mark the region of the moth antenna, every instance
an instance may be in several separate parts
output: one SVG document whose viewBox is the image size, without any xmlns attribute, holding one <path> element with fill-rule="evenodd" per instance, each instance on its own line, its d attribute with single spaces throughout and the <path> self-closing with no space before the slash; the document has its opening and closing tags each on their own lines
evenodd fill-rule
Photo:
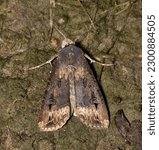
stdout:
<svg viewBox="0 0 159 150">
<path fill-rule="evenodd" d="M 59 33 L 60 34 L 64 37 L 65 40 L 66 38 L 66 36 L 58 29 L 54 23 L 52 18 L 54 17 L 53 9 L 51 8 L 55 8 L 55 0 L 50 0 L 50 30 L 51 28 L 50 37 L 50 41 L 52 36 L 53 30 L 54 27 Z"/>
<path fill-rule="evenodd" d="M 53 31 L 53 18 L 52 20 L 53 16 L 54 16 L 52 7 L 55 7 L 55 0 L 50 0 L 50 6 L 49 13 L 49 17 L 50 31 L 50 36 L 49 40 L 51 40 Z"/>
<path fill-rule="evenodd" d="M 78 0 L 82 8 L 87 15 L 91 24 L 91 25 L 93 28 L 94 30 L 95 28 L 95 26 L 93 21 L 89 14 L 84 7 L 80 0 Z"/>
<path fill-rule="evenodd" d="M 56 25 L 53 24 L 53 26 L 59 33 L 60 34 L 62 35 L 64 39 L 67 39 L 67 37 L 62 33 L 63 32 L 59 30 L 56 26 Z"/>
</svg>

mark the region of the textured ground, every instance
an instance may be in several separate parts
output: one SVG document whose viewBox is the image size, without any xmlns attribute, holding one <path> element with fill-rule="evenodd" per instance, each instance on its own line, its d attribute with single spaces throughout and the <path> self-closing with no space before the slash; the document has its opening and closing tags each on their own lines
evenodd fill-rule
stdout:
<svg viewBox="0 0 159 150">
<path fill-rule="evenodd" d="M 126 142 L 117 129 L 114 122 L 114 116 L 118 109 L 123 109 L 127 117 L 130 122 L 135 119 L 141 119 L 141 0 L 135 0 L 81 0 L 81 2 L 77 0 L 56 0 L 55 7 L 51 5 L 49 0 L 9 0 L 0 0 L 0 123 L 0 149 L 5 150 L 96 150 L 133 150 L 133 146 Z M 50 25 L 50 7 L 53 14 L 52 16 L 53 22 L 62 33 L 67 37 L 75 41 L 90 56 L 103 62 L 103 57 L 106 57 L 105 62 L 111 63 L 114 62 L 116 66 L 103 68 L 97 64 L 93 64 L 94 70 L 97 78 L 101 76 L 100 84 L 106 97 L 110 115 L 110 127 L 105 130 L 95 130 L 87 128 L 77 119 L 73 117 L 63 128 L 55 132 L 39 132 L 37 125 L 38 116 L 47 82 L 51 69 L 49 64 L 35 70 L 28 71 L 29 67 L 38 65 L 48 60 L 52 56 L 56 54 L 63 38 L 53 27 L 53 34 L 51 34 Z"/>
</svg>

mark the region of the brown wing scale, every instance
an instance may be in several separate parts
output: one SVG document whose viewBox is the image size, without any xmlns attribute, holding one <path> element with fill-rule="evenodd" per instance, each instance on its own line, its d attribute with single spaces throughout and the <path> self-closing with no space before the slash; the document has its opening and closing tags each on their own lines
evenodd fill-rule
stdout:
<svg viewBox="0 0 159 150">
<path fill-rule="evenodd" d="M 85 58 L 81 60 L 81 66 L 83 63 L 83 66 L 82 67 L 77 69 L 75 73 L 75 81 L 76 101 L 77 105 L 76 103 L 75 115 L 87 126 L 93 128 L 97 128 L 99 129 L 104 128 L 108 128 L 109 124 L 109 120 L 107 108 L 103 97 L 101 93 L 100 89 L 87 61 L 86 62 Z"/>
<path fill-rule="evenodd" d="M 69 92 L 69 86 L 67 72 L 61 65 L 60 67 L 58 61 L 55 60 L 52 71 L 50 80 L 47 87 L 46 91 L 45 96 L 40 114 L 39 120 L 38 124 L 41 131 L 54 131 L 62 127 L 67 121 L 70 117 L 70 111 Z"/>
</svg>

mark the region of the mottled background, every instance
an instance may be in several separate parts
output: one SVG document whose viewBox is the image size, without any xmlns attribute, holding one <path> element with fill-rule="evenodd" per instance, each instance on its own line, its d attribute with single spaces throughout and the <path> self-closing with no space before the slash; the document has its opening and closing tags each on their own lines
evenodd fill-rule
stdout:
<svg viewBox="0 0 159 150">
<path fill-rule="evenodd" d="M 51 5 L 49 0 L 0 0 L 0 149 L 3 150 L 134 150 L 133 146 L 122 137 L 115 126 L 114 120 L 114 116 L 118 109 L 123 109 L 129 121 L 137 119 L 141 119 L 141 0 L 81 0 L 81 2 L 77 0 L 55 0 L 55 6 Z M 99 64 L 93 64 L 94 70 L 97 78 L 101 77 L 100 84 L 107 99 L 107 102 L 110 113 L 110 125 L 108 129 L 100 130 L 89 129 L 73 116 L 70 121 L 61 129 L 55 132 L 40 132 L 37 126 L 38 116 L 47 82 L 50 74 L 51 68 L 49 64 L 35 70 L 28 71 L 28 68 L 41 64 L 57 53 L 63 38 L 54 27 L 51 35 L 50 20 L 50 8 L 53 14 L 51 18 L 58 29 L 67 37 L 75 41 L 90 56 L 101 61 L 105 59 L 105 63 L 114 63 L 115 66 L 102 68 Z"/>
</svg>

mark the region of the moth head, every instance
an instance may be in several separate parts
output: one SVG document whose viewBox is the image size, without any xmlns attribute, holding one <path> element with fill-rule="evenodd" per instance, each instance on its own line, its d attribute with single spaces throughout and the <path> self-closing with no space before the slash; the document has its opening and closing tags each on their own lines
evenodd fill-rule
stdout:
<svg viewBox="0 0 159 150">
<path fill-rule="evenodd" d="M 75 45 L 75 44 L 76 43 L 71 40 L 66 38 L 66 39 L 63 40 L 62 43 L 61 47 L 63 48 L 67 46 L 72 44 Z"/>
</svg>

